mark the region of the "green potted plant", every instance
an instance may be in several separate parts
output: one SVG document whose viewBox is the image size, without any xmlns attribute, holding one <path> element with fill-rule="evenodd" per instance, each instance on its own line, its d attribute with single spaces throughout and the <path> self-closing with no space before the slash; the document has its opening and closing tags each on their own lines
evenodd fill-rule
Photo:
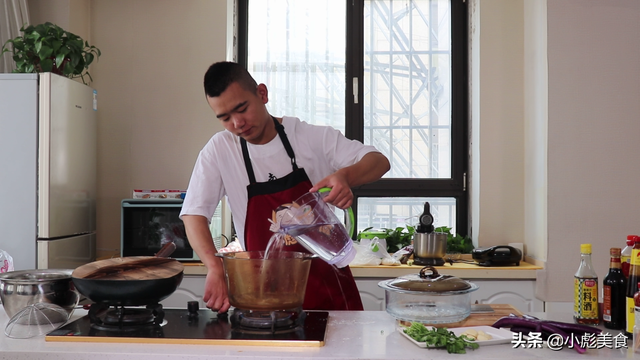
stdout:
<svg viewBox="0 0 640 360">
<path fill-rule="evenodd" d="M 452 228 L 444 226 L 435 228 L 435 232 L 440 232 L 447 233 L 447 253 L 451 253 L 470 254 L 474 248 L 474 246 L 471 238 L 467 236 L 462 236 L 458 234 L 454 236 L 451 232 Z"/>
<path fill-rule="evenodd" d="M 47 22 L 43 24 L 29 26 L 20 28 L 23 35 L 9 40 L 3 45 L 1 54 L 12 52 L 16 67 L 13 73 L 27 73 L 50 72 L 70 78 L 82 77 L 82 81 L 86 84 L 84 76 L 87 75 L 92 82 L 93 80 L 87 69 L 93 60 L 101 55 L 100 49 L 90 45 L 78 36 L 65 30 L 54 24 Z"/>
</svg>

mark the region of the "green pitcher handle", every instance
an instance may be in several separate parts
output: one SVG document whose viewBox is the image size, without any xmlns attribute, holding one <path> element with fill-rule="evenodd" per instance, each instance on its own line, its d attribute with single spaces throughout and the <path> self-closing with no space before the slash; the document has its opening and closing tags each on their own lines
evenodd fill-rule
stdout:
<svg viewBox="0 0 640 360">
<path fill-rule="evenodd" d="M 353 238 L 354 231 L 354 227 L 353 225 L 355 221 L 354 219 L 354 215 L 351 207 L 348 208 L 343 210 L 346 212 L 347 216 L 346 221 L 348 222 L 345 225 L 350 238 Z M 318 190 L 318 193 L 324 193 L 332 190 L 331 188 L 327 187 L 323 187 Z"/>
</svg>

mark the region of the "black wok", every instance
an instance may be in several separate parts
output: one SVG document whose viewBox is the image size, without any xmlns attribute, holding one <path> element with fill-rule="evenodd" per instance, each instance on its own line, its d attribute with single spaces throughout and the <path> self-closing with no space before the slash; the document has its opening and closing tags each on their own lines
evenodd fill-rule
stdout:
<svg viewBox="0 0 640 360">
<path fill-rule="evenodd" d="M 155 257 L 126 257 L 98 261 L 76 268 L 72 274 L 72 280 L 77 290 L 94 303 L 104 303 L 117 306 L 139 306 L 157 303 L 171 295 L 182 282 L 184 266 L 175 259 L 163 259 Z"/>
</svg>

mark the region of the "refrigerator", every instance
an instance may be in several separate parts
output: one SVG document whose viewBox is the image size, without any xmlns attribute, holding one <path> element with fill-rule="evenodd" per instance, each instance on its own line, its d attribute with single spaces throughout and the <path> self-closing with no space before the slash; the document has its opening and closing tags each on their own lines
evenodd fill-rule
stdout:
<svg viewBox="0 0 640 360">
<path fill-rule="evenodd" d="M 50 73 L 33 74 L 0 74 L 0 248 L 12 256 L 15 270 L 44 269 L 50 268 L 71 269 L 95 260 L 96 238 L 97 144 L 97 92 L 88 86 L 68 78 Z"/>
</svg>

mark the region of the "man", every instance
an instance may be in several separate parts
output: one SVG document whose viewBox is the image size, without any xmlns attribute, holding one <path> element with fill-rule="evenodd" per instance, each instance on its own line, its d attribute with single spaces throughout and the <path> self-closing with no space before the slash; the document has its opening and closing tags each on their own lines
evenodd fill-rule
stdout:
<svg viewBox="0 0 640 360">
<path fill-rule="evenodd" d="M 266 85 L 257 83 L 242 66 L 231 62 L 220 62 L 212 65 L 205 74 L 204 85 L 207 101 L 226 130 L 215 134 L 200 152 L 194 168 L 181 214 L 190 243 L 207 269 L 204 297 L 207 307 L 223 313 L 230 308 L 221 259 L 214 256 L 216 252 L 208 224 L 220 199 L 226 195 L 234 218 L 234 224 L 243 248 L 248 251 L 263 250 L 272 234 L 269 229 L 272 212 L 280 205 L 289 203 L 306 193 L 328 187 L 332 189 L 323 200 L 342 209 L 351 206 L 353 200 L 352 187 L 377 180 L 390 169 L 389 160 L 374 148 L 346 138 L 338 131 L 329 127 L 311 125 L 291 117 L 274 118 L 267 112 L 268 92 Z M 303 309 L 346 310 L 362 310 L 362 304 L 349 267 L 337 269 L 316 258 L 312 263 Z M 302 246 L 298 244 L 286 250 L 303 251 Z"/>
</svg>

